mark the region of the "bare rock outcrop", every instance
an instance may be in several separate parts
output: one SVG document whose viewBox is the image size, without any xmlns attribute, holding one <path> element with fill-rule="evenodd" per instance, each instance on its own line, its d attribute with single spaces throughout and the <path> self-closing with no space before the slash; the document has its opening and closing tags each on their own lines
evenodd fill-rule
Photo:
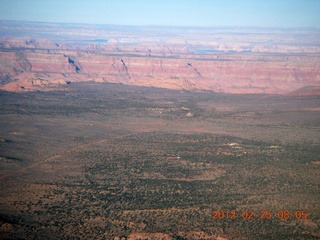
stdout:
<svg viewBox="0 0 320 240">
<path fill-rule="evenodd" d="M 94 81 L 99 82 L 110 82 L 175 89 L 198 90 L 209 90 L 230 93 L 251 93 L 288 94 L 307 86 L 320 87 L 320 49 L 311 35 L 320 33 L 310 33 L 306 31 L 296 31 L 290 38 L 286 37 L 287 32 L 277 33 L 278 42 L 270 40 L 269 33 L 261 30 L 247 30 L 254 31 L 256 35 L 254 39 L 252 34 L 238 34 L 238 30 L 231 30 L 227 32 L 220 31 L 215 39 L 209 30 L 202 30 L 203 35 L 195 34 L 187 35 L 179 29 L 177 37 L 160 33 L 158 39 L 144 31 L 127 36 L 127 32 L 112 32 L 109 41 L 97 41 L 74 40 L 52 39 L 24 37 L 6 37 L 0 38 L 0 88 L 9 91 L 23 91 L 42 88 L 48 86 L 70 82 Z M 318 90 L 310 89 L 298 94 L 319 94 Z M 306 37 L 306 46 L 301 41 L 301 37 L 304 33 Z M 232 40 L 232 36 L 237 36 L 237 41 Z"/>
</svg>

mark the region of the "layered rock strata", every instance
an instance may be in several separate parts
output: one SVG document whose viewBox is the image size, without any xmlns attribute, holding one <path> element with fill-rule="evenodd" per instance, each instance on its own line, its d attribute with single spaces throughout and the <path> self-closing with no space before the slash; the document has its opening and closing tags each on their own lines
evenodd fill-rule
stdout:
<svg viewBox="0 0 320 240">
<path fill-rule="evenodd" d="M 201 39 L 197 42 L 193 36 L 187 41 L 183 41 L 176 36 L 157 39 L 150 39 L 141 36 L 133 39 L 109 39 L 105 41 L 99 40 L 92 41 L 86 40 L 76 40 L 36 38 L 24 37 L 0 37 L 0 71 L 1 89 L 11 91 L 45 90 L 52 86 L 82 81 L 113 82 L 127 84 L 189 90 L 209 90 L 230 93 L 250 93 L 285 94 L 307 87 L 312 87 L 313 91 L 303 91 L 307 93 L 317 94 L 320 84 L 320 49 L 316 44 L 303 46 L 298 35 L 293 43 L 278 36 L 278 43 L 268 44 L 262 44 L 258 38 L 255 45 L 250 34 L 250 44 L 242 39 L 238 41 L 228 39 L 236 33 L 224 33 L 223 37 L 227 40 L 224 44 Z M 261 33 L 258 37 L 266 36 Z"/>
</svg>

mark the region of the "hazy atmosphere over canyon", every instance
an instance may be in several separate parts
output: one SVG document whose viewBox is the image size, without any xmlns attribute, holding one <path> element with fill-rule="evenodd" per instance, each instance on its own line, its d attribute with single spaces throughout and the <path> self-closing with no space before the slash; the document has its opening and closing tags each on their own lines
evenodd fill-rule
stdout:
<svg viewBox="0 0 320 240">
<path fill-rule="evenodd" d="M 30 22 L 2 21 L 0 27 L 1 60 L 0 65 L 1 88 L 10 91 L 27 91 L 39 89 L 54 85 L 82 81 L 113 82 L 133 85 L 162 87 L 171 89 L 202 90 L 231 93 L 251 93 L 290 94 L 294 92 L 306 94 L 319 92 L 320 77 L 319 72 L 320 30 L 319 4 L 315 1 L 267 1 L 263 2 L 251 0 L 247 1 L 186 1 L 164 2 L 151 1 L 145 4 L 140 1 L 105 2 L 97 0 L 92 2 L 84 1 L 80 3 L 73 1 L 43 1 L 32 5 L 19 1 L 2 1 L 1 13 L 3 20 L 22 20 Z"/>
<path fill-rule="evenodd" d="M 234 93 L 251 93 L 290 94 L 294 92 L 301 94 L 318 93 L 320 81 L 320 61 L 319 56 L 320 48 L 319 44 L 320 32 L 316 30 L 304 29 L 294 29 L 235 28 L 155 27 L 133 27 L 30 23 L 24 22 L 3 22 L 1 26 L 1 60 L 0 64 L 1 80 L 1 88 L 10 91 L 26 91 L 44 89 L 57 85 L 64 85 L 68 83 L 89 81 L 121 83 L 130 85 L 149 86 L 183 90 L 209 90 L 217 92 Z"/>
</svg>

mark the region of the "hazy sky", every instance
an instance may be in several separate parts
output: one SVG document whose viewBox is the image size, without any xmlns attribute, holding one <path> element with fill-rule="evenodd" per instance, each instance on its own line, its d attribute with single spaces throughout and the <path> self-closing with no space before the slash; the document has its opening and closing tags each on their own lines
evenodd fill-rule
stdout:
<svg viewBox="0 0 320 240">
<path fill-rule="evenodd" d="M 99 24 L 142 25 L 159 25 L 182 26 L 249 26 L 272 27 L 320 27 L 320 0 L 0 0 L 0 20 L 17 20 L 51 22 L 88 23 Z"/>
</svg>

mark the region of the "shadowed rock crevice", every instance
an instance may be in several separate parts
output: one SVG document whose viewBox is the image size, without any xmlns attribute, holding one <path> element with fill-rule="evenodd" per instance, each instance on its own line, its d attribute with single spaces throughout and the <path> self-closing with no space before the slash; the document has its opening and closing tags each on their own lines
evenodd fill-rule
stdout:
<svg viewBox="0 0 320 240">
<path fill-rule="evenodd" d="M 82 69 L 80 65 L 80 64 L 70 57 L 68 57 L 68 63 L 72 65 L 75 69 L 76 72 L 79 73 L 83 73 Z"/>
<path fill-rule="evenodd" d="M 131 78 L 128 71 L 128 68 L 125 63 L 123 59 L 121 59 L 122 67 L 122 72 L 126 72 L 124 73 L 128 76 L 129 80 Z"/>
<path fill-rule="evenodd" d="M 191 63 L 187 63 L 187 66 L 193 68 L 193 69 L 197 76 L 202 78 L 203 77 L 197 68 L 193 67 Z"/>
</svg>

